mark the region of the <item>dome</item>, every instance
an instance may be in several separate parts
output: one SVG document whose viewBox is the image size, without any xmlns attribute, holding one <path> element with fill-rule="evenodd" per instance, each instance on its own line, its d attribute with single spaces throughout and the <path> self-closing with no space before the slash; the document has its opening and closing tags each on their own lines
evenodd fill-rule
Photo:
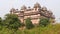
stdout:
<svg viewBox="0 0 60 34">
<path fill-rule="evenodd" d="M 10 12 L 16 11 L 13 7 L 10 11 L 12 11 Z"/>
<path fill-rule="evenodd" d="M 35 3 L 37 4 L 34 4 L 34 8 L 41 8 L 40 4 L 39 3 Z"/>
<path fill-rule="evenodd" d="M 50 9 L 49 12 L 50 14 L 54 14 L 53 13 Z"/>
<path fill-rule="evenodd" d="M 28 8 L 30 9 L 32 7 L 29 6 Z"/>
<path fill-rule="evenodd" d="M 27 9 L 25 5 L 24 4 L 21 8 L 21 10 Z"/>
<path fill-rule="evenodd" d="M 47 8 L 46 7 L 42 7 L 42 10 L 46 10 L 47 12 Z"/>
</svg>

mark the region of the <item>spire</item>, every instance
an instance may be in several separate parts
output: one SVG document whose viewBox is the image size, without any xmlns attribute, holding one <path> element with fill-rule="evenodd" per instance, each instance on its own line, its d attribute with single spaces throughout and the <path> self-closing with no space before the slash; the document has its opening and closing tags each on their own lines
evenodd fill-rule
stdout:
<svg viewBox="0 0 60 34">
<path fill-rule="evenodd" d="M 34 4 L 34 8 L 41 8 L 40 4 L 37 2 L 38 3 Z"/>
</svg>

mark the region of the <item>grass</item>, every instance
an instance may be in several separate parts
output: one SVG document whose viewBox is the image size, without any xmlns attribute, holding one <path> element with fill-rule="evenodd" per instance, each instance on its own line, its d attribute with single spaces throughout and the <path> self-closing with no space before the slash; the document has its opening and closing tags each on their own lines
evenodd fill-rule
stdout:
<svg viewBox="0 0 60 34">
<path fill-rule="evenodd" d="M 0 30 L 0 34 L 60 34 L 60 24 L 56 24 L 54 25 L 49 25 L 45 27 L 35 27 L 31 29 L 18 30 L 15 32 L 12 31 L 14 30 L 10 30 L 6 28 L 2 28 L 4 29 Z"/>
</svg>

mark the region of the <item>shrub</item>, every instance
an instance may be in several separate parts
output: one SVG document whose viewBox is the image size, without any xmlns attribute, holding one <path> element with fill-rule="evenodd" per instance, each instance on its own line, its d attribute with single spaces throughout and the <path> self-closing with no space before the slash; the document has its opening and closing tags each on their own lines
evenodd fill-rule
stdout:
<svg viewBox="0 0 60 34">
<path fill-rule="evenodd" d="M 25 24 L 27 29 L 33 28 L 34 26 L 32 23 L 30 18 L 27 18 L 25 22 L 27 24 Z"/>
<path fill-rule="evenodd" d="M 42 26 L 46 26 L 50 23 L 48 18 L 40 18 L 39 25 Z"/>
<path fill-rule="evenodd" d="M 7 28 L 12 29 L 16 29 L 17 30 L 21 25 L 21 24 L 20 20 L 19 20 L 17 15 L 13 14 L 6 14 L 5 18 L 5 22 L 4 23 L 6 27 L 7 25 Z"/>
</svg>

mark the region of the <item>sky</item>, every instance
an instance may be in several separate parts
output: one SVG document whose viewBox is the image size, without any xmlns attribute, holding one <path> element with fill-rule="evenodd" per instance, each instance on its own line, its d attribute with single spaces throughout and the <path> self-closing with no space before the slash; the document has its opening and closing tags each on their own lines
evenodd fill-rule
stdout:
<svg viewBox="0 0 60 34">
<path fill-rule="evenodd" d="M 36 2 L 38 2 L 43 8 L 43 6 L 47 7 L 47 9 L 52 11 L 56 18 L 56 22 L 57 20 L 59 23 L 60 19 L 59 20 L 60 16 L 60 6 L 59 8 L 60 4 L 60 0 L 0 0 L 0 17 L 4 17 L 5 14 L 9 13 L 9 12 L 11 8 L 20 9 L 22 5 L 24 5 L 28 7 L 29 6 L 33 7 Z"/>
</svg>

